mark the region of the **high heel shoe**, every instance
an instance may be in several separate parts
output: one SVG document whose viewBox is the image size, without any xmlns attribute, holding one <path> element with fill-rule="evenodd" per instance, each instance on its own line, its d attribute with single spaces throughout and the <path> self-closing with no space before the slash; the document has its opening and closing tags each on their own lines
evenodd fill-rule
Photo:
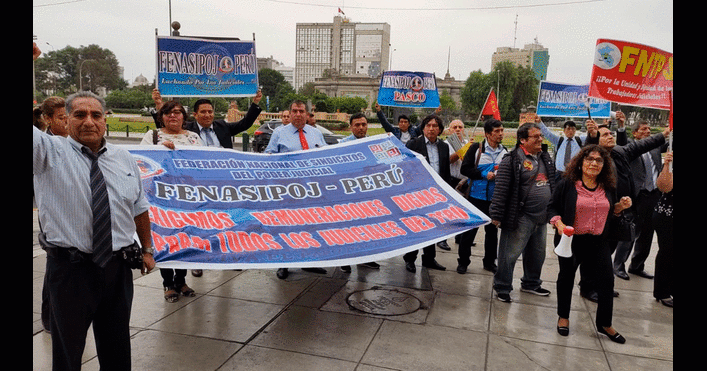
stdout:
<svg viewBox="0 0 707 371">
<path fill-rule="evenodd" d="M 607 336 L 612 341 L 620 344 L 624 344 L 626 340 L 625 338 L 616 331 L 614 335 L 610 335 L 603 327 L 599 326 L 597 329 L 598 332 Z"/>
<path fill-rule="evenodd" d="M 569 334 L 569 327 L 567 326 L 561 326 L 559 325 L 559 321 L 558 319 L 557 332 L 562 336 L 568 336 Z"/>
</svg>

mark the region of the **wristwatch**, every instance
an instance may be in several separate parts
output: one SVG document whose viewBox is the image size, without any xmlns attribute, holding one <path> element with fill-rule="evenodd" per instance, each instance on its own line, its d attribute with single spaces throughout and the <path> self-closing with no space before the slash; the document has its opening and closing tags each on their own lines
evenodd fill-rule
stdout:
<svg viewBox="0 0 707 371">
<path fill-rule="evenodd" d="M 149 248 L 142 248 L 142 252 L 143 254 L 147 254 L 154 255 L 154 249 L 151 247 L 147 247 Z"/>
</svg>

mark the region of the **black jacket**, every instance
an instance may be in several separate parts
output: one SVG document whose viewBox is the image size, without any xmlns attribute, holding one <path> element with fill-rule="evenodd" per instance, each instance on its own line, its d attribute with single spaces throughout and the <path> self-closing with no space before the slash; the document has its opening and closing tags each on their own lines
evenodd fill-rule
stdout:
<svg viewBox="0 0 707 371">
<path fill-rule="evenodd" d="M 571 226 L 575 224 L 576 206 L 578 196 L 575 183 L 570 181 L 563 177 L 559 182 L 553 194 L 553 201 L 552 199 L 553 208 L 561 218 L 562 222 L 566 225 Z M 614 217 L 613 209 L 615 205 L 619 200 L 615 190 L 611 191 L 604 191 L 609 202 L 610 207 L 606 222 L 601 236 L 606 236 L 609 232 L 609 227 Z M 556 229 L 554 240 L 556 246 L 559 242 L 561 236 Z"/>
<path fill-rule="evenodd" d="M 212 124 L 213 129 L 222 147 L 227 148 L 233 148 L 232 143 L 232 137 L 250 128 L 255 121 L 262 110 L 258 105 L 252 103 L 245 117 L 237 122 L 227 122 L 224 120 L 214 120 Z M 185 122 L 185 128 L 200 135 L 201 126 L 195 121 Z"/>
<path fill-rule="evenodd" d="M 449 183 L 451 178 L 449 156 L 449 146 L 438 137 L 436 142 L 439 156 L 439 175 L 445 182 Z M 408 141 L 405 146 L 415 152 L 422 154 L 429 164 L 429 159 L 426 144 L 425 137 L 422 135 Z"/>
<path fill-rule="evenodd" d="M 644 153 L 659 147 L 665 143 L 665 138 L 661 132 L 640 140 L 631 142 L 623 146 L 616 144 L 609 153 L 614 162 L 617 179 L 617 194 L 619 197 L 628 196 L 634 199 L 637 195 L 639 190 L 636 186 L 632 175 L 630 163 Z M 586 140 L 586 144 L 598 144 L 598 135 L 595 137 L 588 136 Z"/>
<path fill-rule="evenodd" d="M 518 145 L 504 156 L 499 166 L 496 177 L 496 183 L 489 211 L 489 215 L 492 220 L 497 220 L 501 222 L 500 227 L 515 230 L 518 226 L 518 222 L 523 204 L 521 193 L 520 175 L 524 159 L 518 155 Z M 553 160 L 549 153 L 544 150 L 540 152 L 539 160 L 544 162 L 551 191 L 553 193 L 556 186 L 556 171 Z M 552 203 L 548 202 L 548 220 L 556 214 L 552 207 Z"/>
</svg>

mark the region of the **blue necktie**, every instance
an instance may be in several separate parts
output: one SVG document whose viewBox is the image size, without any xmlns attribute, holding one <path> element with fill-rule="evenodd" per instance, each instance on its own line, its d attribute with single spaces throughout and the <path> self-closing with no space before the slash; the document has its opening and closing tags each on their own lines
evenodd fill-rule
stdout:
<svg viewBox="0 0 707 371">
<path fill-rule="evenodd" d="M 213 129 L 211 127 L 207 128 L 201 129 L 204 134 L 205 139 L 206 143 L 205 144 L 210 147 L 215 146 L 215 144 L 211 135 L 212 132 L 213 134 Z"/>
<path fill-rule="evenodd" d="M 111 224 L 109 200 L 106 184 L 102 173 L 98 165 L 98 157 L 105 152 L 105 148 L 97 154 L 96 154 L 84 146 L 81 151 L 91 159 L 90 180 L 90 184 L 92 196 L 91 206 L 93 215 L 93 238 L 92 242 L 93 246 L 93 262 L 102 268 L 108 263 L 112 256 L 112 243 Z"/>
</svg>

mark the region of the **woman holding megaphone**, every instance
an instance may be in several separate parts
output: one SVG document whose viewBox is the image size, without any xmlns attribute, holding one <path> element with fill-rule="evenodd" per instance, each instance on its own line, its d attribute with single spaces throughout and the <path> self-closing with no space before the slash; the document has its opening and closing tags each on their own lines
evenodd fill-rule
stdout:
<svg viewBox="0 0 707 371">
<path fill-rule="evenodd" d="M 607 151 L 598 145 L 589 145 L 582 148 L 568 165 L 564 174 L 553 195 L 553 206 L 559 215 L 552 218 L 550 222 L 558 231 L 555 237 L 555 245 L 559 244 L 562 233 L 571 234 L 571 254 L 558 251 L 559 271 L 557 282 L 558 314 L 559 316 L 557 328 L 559 334 L 566 337 L 569 333 L 569 319 L 572 293 L 577 269 L 581 263 L 593 275 L 598 295 L 596 326 L 598 332 L 607 335 L 613 342 L 624 343 L 625 339 L 612 326 L 613 298 L 613 272 L 610 247 L 606 237 L 613 219 L 632 205 L 629 197 L 618 198 L 616 191 L 616 175 L 612 159 Z"/>
</svg>

